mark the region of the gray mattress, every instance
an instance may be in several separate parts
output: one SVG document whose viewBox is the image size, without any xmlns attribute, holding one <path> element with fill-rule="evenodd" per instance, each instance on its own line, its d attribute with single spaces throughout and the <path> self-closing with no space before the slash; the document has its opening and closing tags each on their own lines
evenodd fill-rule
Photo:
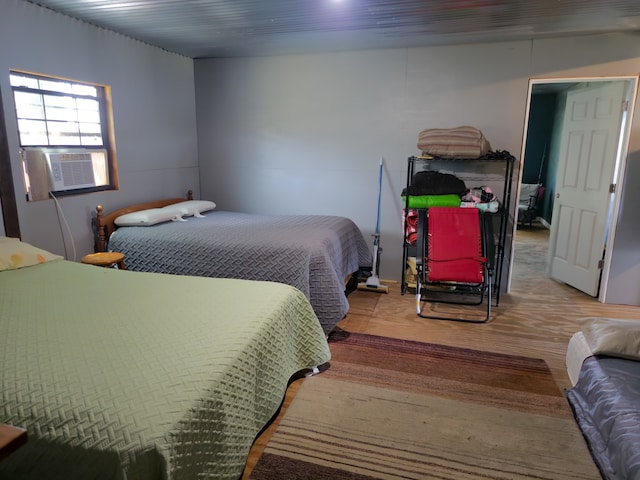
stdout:
<svg viewBox="0 0 640 480">
<path fill-rule="evenodd" d="M 128 227 L 119 229 L 110 237 L 108 249 L 125 253 L 125 262 L 129 270 L 185 275 L 270 281 L 291 285 L 302 291 L 310 302 L 325 332 L 329 333 L 344 316 L 349 307 L 345 294 L 345 279 L 361 267 L 372 266 L 372 256 L 368 245 L 358 227 L 350 219 L 336 216 L 302 215 L 271 215 L 216 211 L 206 212 L 204 218 L 190 217 L 184 222 L 167 222 L 149 227 Z"/>
<path fill-rule="evenodd" d="M 572 407 L 576 420 L 584 435 L 595 461 L 598 465 L 604 478 L 614 480 L 640 479 L 640 362 L 626 359 L 603 356 L 594 356 L 586 359 L 580 372 L 579 379 L 574 388 L 567 390 L 567 398 Z"/>
</svg>

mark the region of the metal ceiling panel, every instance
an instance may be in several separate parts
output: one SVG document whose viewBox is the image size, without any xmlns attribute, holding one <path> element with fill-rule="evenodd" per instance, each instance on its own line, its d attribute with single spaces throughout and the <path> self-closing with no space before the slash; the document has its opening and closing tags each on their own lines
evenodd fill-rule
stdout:
<svg viewBox="0 0 640 480">
<path fill-rule="evenodd" d="M 640 1 L 634 0 L 121 0 L 24 0 L 165 49 L 194 58 L 215 57 L 256 56 L 376 48 L 387 48 L 531 39 L 558 36 L 624 31 L 633 32 L 640 30 Z"/>
</svg>

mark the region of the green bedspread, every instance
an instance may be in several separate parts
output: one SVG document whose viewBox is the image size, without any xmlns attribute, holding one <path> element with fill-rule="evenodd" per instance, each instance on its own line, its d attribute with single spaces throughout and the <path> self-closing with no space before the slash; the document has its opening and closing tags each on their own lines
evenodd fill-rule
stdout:
<svg viewBox="0 0 640 480">
<path fill-rule="evenodd" d="M 94 267 L 58 259 L 41 265 L 0 272 L 0 422 L 28 428 L 29 442 L 0 463 L 0 479 L 16 479 L 239 479 L 254 437 L 277 410 L 283 398 L 288 381 L 295 372 L 327 362 L 330 355 L 322 328 L 304 295 L 292 287 L 276 283 L 153 274 Z"/>
</svg>

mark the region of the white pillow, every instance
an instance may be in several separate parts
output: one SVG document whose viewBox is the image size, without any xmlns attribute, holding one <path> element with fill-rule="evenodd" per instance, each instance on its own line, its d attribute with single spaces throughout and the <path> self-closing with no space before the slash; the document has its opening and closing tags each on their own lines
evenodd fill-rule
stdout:
<svg viewBox="0 0 640 480">
<path fill-rule="evenodd" d="M 593 354 L 598 355 L 605 355 L 633 359 L 640 359 L 640 320 L 630 319 L 622 319 L 599 317 L 586 317 L 578 320 L 582 331 Z"/>
<path fill-rule="evenodd" d="M 150 226 L 171 220 L 177 219 L 180 215 L 175 212 L 168 211 L 161 208 L 154 208 L 130 213 L 119 216 L 115 219 L 114 223 L 119 226 Z"/>
<path fill-rule="evenodd" d="M 209 211 L 215 209 L 216 205 L 215 202 L 203 200 L 190 200 L 181 202 L 163 207 L 163 210 L 172 212 L 176 215 L 190 216 L 203 217 L 202 212 Z"/>
</svg>

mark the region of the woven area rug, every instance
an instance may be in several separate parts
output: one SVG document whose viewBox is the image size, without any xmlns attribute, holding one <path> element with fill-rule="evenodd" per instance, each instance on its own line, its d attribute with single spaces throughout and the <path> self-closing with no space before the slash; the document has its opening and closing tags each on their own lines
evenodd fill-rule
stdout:
<svg viewBox="0 0 640 480">
<path fill-rule="evenodd" d="M 601 479 L 563 395 L 544 360 L 343 332 L 330 337 L 332 357 L 329 369 L 304 381 L 251 474 L 250 480 L 482 479 Z"/>
</svg>

